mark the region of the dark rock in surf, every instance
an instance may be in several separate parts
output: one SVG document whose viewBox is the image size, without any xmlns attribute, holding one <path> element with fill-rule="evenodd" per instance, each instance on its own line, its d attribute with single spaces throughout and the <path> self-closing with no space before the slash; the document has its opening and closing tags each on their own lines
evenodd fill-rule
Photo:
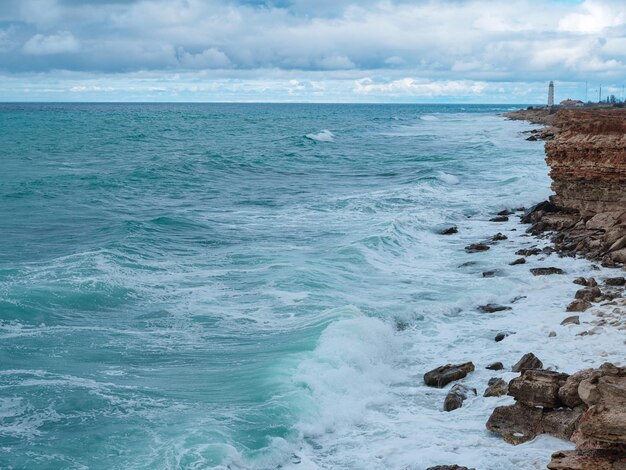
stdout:
<svg viewBox="0 0 626 470">
<path fill-rule="evenodd" d="M 474 364 L 470 362 L 456 365 L 450 364 L 438 367 L 424 374 L 424 381 L 427 386 L 441 388 L 453 381 L 458 380 L 467 376 L 467 374 L 475 370 Z"/>
<path fill-rule="evenodd" d="M 455 384 L 448 393 L 444 401 L 443 409 L 448 412 L 460 408 L 465 400 L 472 394 L 475 396 L 477 395 L 476 389 L 470 388 L 460 384 Z"/>
</svg>

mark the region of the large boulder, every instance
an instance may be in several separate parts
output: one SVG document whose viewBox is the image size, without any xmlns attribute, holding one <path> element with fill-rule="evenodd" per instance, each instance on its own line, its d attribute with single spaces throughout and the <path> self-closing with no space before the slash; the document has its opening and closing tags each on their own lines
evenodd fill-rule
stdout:
<svg viewBox="0 0 626 470">
<path fill-rule="evenodd" d="M 508 394 L 514 397 L 516 401 L 520 402 L 531 407 L 539 406 L 549 408 L 557 408 L 563 405 L 558 395 L 559 390 L 565 383 L 569 375 L 553 371 L 528 369 L 524 371 L 521 376 L 514 379 L 509 383 L 509 389 Z"/>
<path fill-rule="evenodd" d="M 626 455 L 621 452 L 606 450 L 594 450 L 590 451 L 574 450 L 568 451 L 559 451 L 552 454 L 552 458 L 547 467 L 550 470 L 620 470 L 626 467 Z"/>
<path fill-rule="evenodd" d="M 424 374 L 424 381 L 426 385 L 433 387 L 442 388 L 450 382 L 466 377 L 468 373 L 474 371 L 475 368 L 473 362 L 467 362 L 465 363 L 456 365 L 450 364 L 438 367 Z"/>
<path fill-rule="evenodd" d="M 541 433 L 542 429 L 541 421 L 542 417 L 542 409 L 531 407 L 522 404 L 518 402 L 513 405 L 496 407 L 487 421 L 486 426 L 489 431 L 500 434 L 505 441 L 511 444 L 516 445 L 531 440 Z"/>
</svg>

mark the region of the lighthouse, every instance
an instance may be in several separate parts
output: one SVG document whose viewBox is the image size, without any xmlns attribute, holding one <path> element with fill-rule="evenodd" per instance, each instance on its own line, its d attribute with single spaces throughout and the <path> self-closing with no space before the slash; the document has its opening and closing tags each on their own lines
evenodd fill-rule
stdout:
<svg viewBox="0 0 626 470">
<path fill-rule="evenodd" d="M 548 106 L 550 107 L 554 106 L 554 85 L 553 81 L 550 81 L 549 85 L 548 96 Z"/>
</svg>

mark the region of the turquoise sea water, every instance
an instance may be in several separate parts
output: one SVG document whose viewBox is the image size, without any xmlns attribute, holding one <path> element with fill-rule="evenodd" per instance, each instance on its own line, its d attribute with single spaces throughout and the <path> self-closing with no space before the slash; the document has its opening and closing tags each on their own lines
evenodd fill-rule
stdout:
<svg viewBox="0 0 626 470">
<path fill-rule="evenodd" d="M 402 398 L 420 406 L 420 376 L 426 363 L 443 361 L 457 319 L 473 317 L 468 311 L 479 287 L 497 295 L 509 293 L 519 280 L 505 277 L 487 281 L 457 266 L 471 258 L 462 249 L 469 239 L 436 235 L 441 226 L 488 219 L 496 210 L 537 201 L 550 193 L 541 145 L 520 140 L 519 132 L 529 126 L 497 117 L 507 106 L 191 104 L 2 104 L 0 108 L 0 458 L 1 468 L 409 468 L 410 460 L 399 461 L 391 424 Z M 373 438 L 387 439 L 389 453 L 367 450 Z M 415 334 L 429 338 L 429 357 L 421 358 Z M 429 438 L 416 412 L 415 429 L 422 443 Z"/>
</svg>

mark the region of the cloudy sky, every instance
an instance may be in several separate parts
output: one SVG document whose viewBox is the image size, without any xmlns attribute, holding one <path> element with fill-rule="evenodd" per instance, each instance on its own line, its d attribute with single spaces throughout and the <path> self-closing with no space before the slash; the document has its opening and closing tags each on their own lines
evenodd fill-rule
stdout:
<svg viewBox="0 0 626 470">
<path fill-rule="evenodd" d="M 620 97 L 626 78 L 626 0 L 437 0 L 0 0 L 0 101 L 301 101 L 380 102 L 472 102 L 539 103 L 545 101 L 548 80 L 557 82 L 557 99 L 584 98 L 586 80 L 589 98 L 596 96 L 599 85 Z"/>
</svg>

